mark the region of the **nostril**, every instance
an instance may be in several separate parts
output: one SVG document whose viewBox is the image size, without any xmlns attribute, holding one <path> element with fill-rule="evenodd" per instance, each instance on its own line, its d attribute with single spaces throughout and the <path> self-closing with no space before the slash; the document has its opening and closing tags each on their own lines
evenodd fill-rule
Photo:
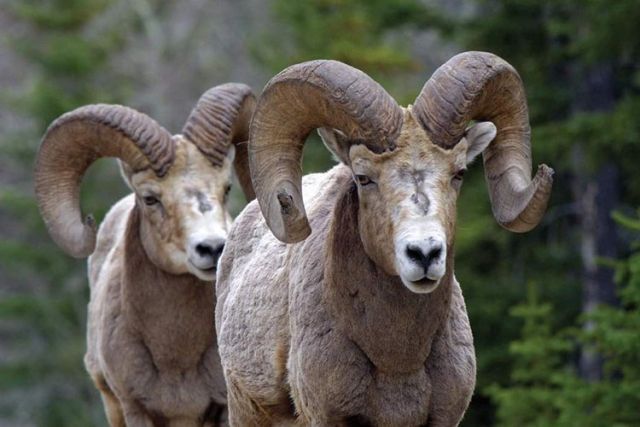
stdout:
<svg viewBox="0 0 640 427">
<path fill-rule="evenodd" d="M 420 264 L 425 264 L 423 263 L 427 260 L 420 248 L 412 245 L 408 245 L 406 249 L 406 253 L 409 258 L 413 261 Z"/>
<path fill-rule="evenodd" d="M 420 247 L 412 245 L 407 245 L 406 252 L 407 256 L 415 263 L 421 265 L 424 269 L 426 273 L 432 263 L 440 257 L 442 253 L 442 246 L 438 245 L 430 248 L 426 255 Z"/>
<path fill-rule="evenodd" d="M 427 266 L 431 264 L 433 260 L 439 258 L 442 252 L 442 246 L 438 246 L 431 249 L 426 258 L 426 264 Z"/>
<path fill-rule="evenodd" d="M 201 243 L 196 245 L 195 249 L 198 255 L 202 257 L 208 257 L 213 256 L 214 248 L 211 246 L 207 244 Z"/>
<path fill-rule="evenodd" d="M 220 256 L 224 248 L 224 243 L 220 244 L 214 248 L 212 256 L 217 262 L 217 260 Z"/>
<path fill-rule="evenodd" d="M 224 243 L 219 244 L 215 246 L 213 246 L 207 243 L 200 243 L 195 246 L 195 250 L 197 254 L 201 257 L 209 257 L 215 260 L 220 256 L 224 248 Z"/>
</svg>

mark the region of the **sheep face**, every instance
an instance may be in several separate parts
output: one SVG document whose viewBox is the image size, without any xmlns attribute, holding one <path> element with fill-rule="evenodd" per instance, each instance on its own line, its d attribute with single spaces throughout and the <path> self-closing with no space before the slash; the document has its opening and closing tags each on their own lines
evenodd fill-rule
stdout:
<svg viewBox="0 0 640 427">
<path fill-rule="evenodd" d="M 175 274 L 190 273 L 203 280 L 215 280 L 217 262 L 223 248 L 232 220 L 226 208 L 227 195 L 229 191 L 234 150 L 232 146 L 221 167 L 214 167 L 195 145 L 178 135 L 174 137 L 176 148 L 176 158 L 166 175 L 160 178 L 149 168 L 133 174 L 123 163 L 123 172 L 136 196 L 136 203 L 141 211 L 141 236 L 145 250 L 152 262 L 165 271 Z"/>
<path fill-rule="evenodd" d="M 367 255 L 389 274 L 399 276 L 406 287 L 417 293 L 428 293 L 437 288 L 447 269 L 448 256 L 454 237 L 456 213 L 456 203 L 467 164 L 489 144 L 496 134 L 494 125 L 487 122 L 479 124 L 467 131 L 460 143 L 448 150 L 433 144 L 414 118 L 409 109 L 405 110 L 403 127 L 395 150 L 376 155 L 363 145 L 351 145 L 348 156 L 359 196 L 359 232 Z"/>
</svg>

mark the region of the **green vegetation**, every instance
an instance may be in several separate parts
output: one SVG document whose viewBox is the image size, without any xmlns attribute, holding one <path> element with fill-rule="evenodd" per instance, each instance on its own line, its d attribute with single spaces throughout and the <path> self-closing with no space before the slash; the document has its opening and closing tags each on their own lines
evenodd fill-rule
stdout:
<svg viewBox="0 0 640 427">
<path fill-rule="evenodd" d="M 0 293 L 0 333 L 8 351 L 0 365 L 0 418 L 11 415 L 18 424 L 34 423 L 39 426 L 65 426 L 102 425 L 106 423 L 98 396 L 85 372 L 82 360 L 85 348 L 86 308 L 88 292 L 84 262 L 76 262 L 65 255 L 47 237 L 33 198 L 30 172 L 39 137 L 51 121 L 63 113 L 83 104 L 100 101 L 112 101 L 114 94 L 101 91 L 95 81 L 97 73 L 107 60 L 110 48 L 105 33 L 94 38 L 85 36 L 87 26 L 104 10 L 105 1 L 56 0 L 45 2 L 23 2 L 12 4 L 9 14 L 30 29 L 28 38 L 17 37 L 9 39 L 13 49 L 29 64 L 30 76 L 26 93 L 19 97 L 7 93 L 2 96 L 14 109 L 29 117 L 33 123 L 32 129 L 26 133 L 3 135 L 5 140 L 0 149 L 0 156 L 12 158 L 17 171 L 12 184 L 0 186 L 0 215 L 12 234 L 0 240 L 0 265 L 2 281 L 16 285 Z M 104 196 L 123 193 L 121 187 L 107 188 L 99 194 L 89 189 L 98 189 L 98 182 L 115 183 L 116 174 L 98 166 L 83 189 L 87 208 L 102 217 L 108 206 Z"/>
<path fill-rule="evenodd" d="M 584 316 L 580 324 L 589 326 L 583 329 L 569 328 L 559 332 L 553 332 L 549 320 L 554 309 L 549 303 L 539 303 L 535 286 L 530 286 L 528 299 L 525 303 L 515 307 L 510 314 L 525 321 L 521 338 L 510 345 L 510 352 L 515 360 L 509 385 L 504 387 L 496 386 L 486 388 L 498 406 L 498 426 L 601 426 L 605 425 L 634 426 L 640 422 L 640 319 L 640 245 L 640 220 L 617 214 L 618 221 L 635 233 L 634 250 L 627 258 L 616 263 L 616 280 L 619 286 L 620 307 L 602 306 Z M 603 379 L 596 382 L 586 381 L 580 377 L 572 363 L 571 352 L 575 347 L 575 342 L 598 352 L 605 357 L 605 373 Z"/>
</svg>

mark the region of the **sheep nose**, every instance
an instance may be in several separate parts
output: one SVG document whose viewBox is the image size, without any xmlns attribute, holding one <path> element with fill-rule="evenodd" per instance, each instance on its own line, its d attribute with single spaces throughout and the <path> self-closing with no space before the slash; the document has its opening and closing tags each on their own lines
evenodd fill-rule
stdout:
<svg viewBox="0 0 640 427">
<path fill-rule="evenodd" d="M 194 263 L 198 268 L 207 269 L 215 267 L 224 248 L 225 243 L 225 239 L 221 238 L 213 238 L 200 241 L 194 245 Z"/>
<path fill-rule="evenodd" d="M 406 248 L 406 254 L 415 264 L 421 265 L 424 270 L 425 274 L 427 274 L 431 265 L 432 265 L 434 261 L 439 261 L 443 247 L 441 243 L 436 243 L 428 247 L 423 247 L 413 244 L 408 244 Z"/>
<path fill-rule="evenodd" d="M 199 256 L 204 257 L 210 257 L 215 259 L 219 258 L 220 255 L 224 247 L 224 243 L 219 244 L 215 246 L 215 247 L 208 243 L 201 243 L 195 246 L 196 251 Z"/>
</svg>

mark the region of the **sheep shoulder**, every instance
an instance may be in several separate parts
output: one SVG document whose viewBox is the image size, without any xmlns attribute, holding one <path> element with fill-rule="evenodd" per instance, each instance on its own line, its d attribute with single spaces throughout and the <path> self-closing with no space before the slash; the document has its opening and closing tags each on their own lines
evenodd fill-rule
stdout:
<svg viewBox="0 0 640 427">
<path fill-rule="evenodd" d="M 335 184 L 336 180 L 350 179 L 350 171 L 342 164 L 325 173 L 308 175 L 303 178 L 303 195 L 313 230 L 312 237 L 296 245 L 286 245 L 275 238 L 266 225 L 256 201 L 249 204 L 236 219 L 231 229 L 225 250 L 220 260 L 219 269 L 216 285 L 217 302 L 216 313 L 216 326 L 219 339 L 219 350 L 224 361 L 224 354 L 233 355 L 227 358 L 229 365 L 225 367 L 230 396 L 237 389 L 252 396 L 253 403 L 273 413 L 290 412 L 287 379 L 287 364 L 290 342 L 289 325 L 289 288 L 297 279 L 292 276 L 291 260 L 306 252 L 311 262 L 304 262 L 305 268 L 311 267 L 309 274 L 310 280 L 320 280 L 323 273 L 322 253 L 324 237 L 330 220 L 330 212 L 337 196 Z"/>
<path fill-rule="evenodd" d="M 123 273 L 124 244 L 123 240 L 129 214 L 133 208 L 135 202 L 134 195 L 130 194 L 113 205 L 102 222 L 98 231 L 95 250 L 88 260 L 88 274 L 91 293 L 88 307 L 87 350 L 85 357 L 85 364 L 89 372 L 93 374 L 101 371 L 100 365 L 102 365 L 99 348 L 102 329 L 111 323 L 105 321 L 105 316 L 116 318 L 121 314 L 119 305 L 116 301 L 120 292 L 120 280 L 113 280 Z"/>
<path fill-rule="evenodd" d="M 115 204 L 110 209 L 101 223 L 97 234 L 95 250 L 88 259 L 88 265 L 89 281 L 91 288 L 97 283 L 104 266 L 109 264 L 112 257 L 117 254 L 116 247 L 122 246 L 122 241 L 126 227 L 127 218 L 135 203 L 135 198 L 134 194 L 130 194 L 121 199 Z"/>
</svg>

